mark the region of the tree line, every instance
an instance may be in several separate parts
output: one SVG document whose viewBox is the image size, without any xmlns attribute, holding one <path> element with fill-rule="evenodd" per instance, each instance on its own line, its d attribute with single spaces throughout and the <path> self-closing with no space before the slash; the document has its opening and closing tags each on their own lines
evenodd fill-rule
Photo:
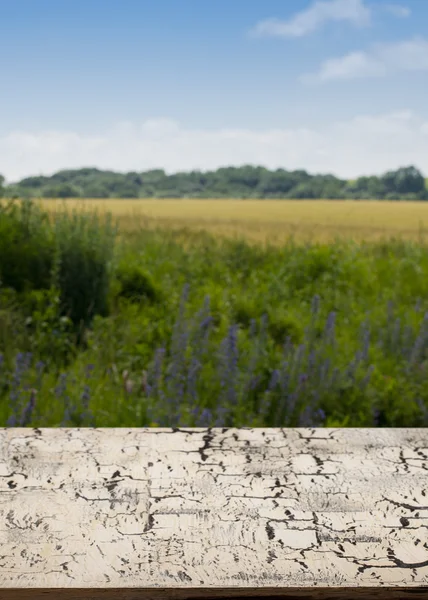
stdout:
<svg viewBox="0 0 428 600">
<path fill-rule="evenodd" d="M 353 180 L 341 179 L 332 175 L 313 175 L 304 170 L 288 171 L 284 169 L 270 170 L 264 167 L 247 165 L 240 167 L 225 167 L 212 171 L 202 171 L 181 172 L 168 175 L 161 169 L 138 172 L 121 173 L 93 168 L 62 170 L 51 176 L 31 176 L 6 186 L 4 178 L 0 175 L 0 195 L 11 198 L 168 198 L 231 198 L 346 199 L 419 200 L 428 200 L 427 182 L 421 172 L 414 165 L 389 171 L 379 176 L 363 176 Z"/>
</svg>

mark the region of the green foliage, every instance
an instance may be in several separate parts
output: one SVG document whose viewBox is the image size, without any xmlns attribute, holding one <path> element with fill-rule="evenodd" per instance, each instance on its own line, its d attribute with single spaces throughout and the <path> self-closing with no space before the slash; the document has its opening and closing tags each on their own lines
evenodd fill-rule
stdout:
<svg viewBox="0 0 428 600">
<path fill-rule="evenodd" d="M 57 214 L 52 224 L 43 212 L 30 201 L 17 203 L 13 202 L 0 207 L 0 279 L 4 287 L 10 288 L 21 294 L 38 290 L 50 290 L 52 284 L 59 293 L 60 315 L 68 317 L 77 330 L 87 326 L 95 314 L 106 315 L 108 311 L 110 273 L 109 272 L 114 246 L 115 230 L 109 217 L 104 222 L 95 214 L 81 214 L 76 211 L 70 215 L 66 210 Z M 40 300 L 43 295 L 30 294 L 22 306 L 26 311 L 26 315 L 32 315 L 32 299 Z M 41 310 L 39 304 L 37 310 Z"/>
<path fill-rule="evenodd" d="M 239 240 L 223 240 L 187 231 L 144 230 L 114 245 L 114 228 L 91 216 L 62 213 L 51 224 L 35 214 L 8 211 L 8 217 L 27 224 L 28 238 L 52 244 L 48 286 L 38 289 L 33 279 L 30 286 L 0 288 L 0 367 L 0 425 L 6 424 L 11 414 L 10 398 L 20 415 L 32 389 L 37 389 L 36 411 L 31 422 L 35 426 L 88 426 L 93 415 L 97 427 L 167 425 L 195 426 L 203 421 L 201 414 L 215 414 L 218 408 L 227 407 L 226 423 L 235 426 L 298 426 L 305 409 L 323 410 L 326 426 L 373 426 L 373 410 L 377 410 L 376 424 L 386 428 L 428 425 L 428 323 L 423 320 L 428 308 L 428 254 L 426 246 L 406 242 L 313 244 L 308 246 L 254 247 Z M 79 337 L 76 325 L 85 322 L 85 334 Z M 181 293 L 186 282 L 190 284 L 184 298 Z"/>
<path fill-rule="evenodd" d="M 79 197 L 86 198 L 138 198 L 147 197 L 170 198 L 263 198 L 326 199 L 387 199 L 428 200 L 428 191 L 422 174 L 413 166 L 405 167 L 388 172 L 381 176 L 363 176 L 354 181 L 343 180 L 331 175 L 311 175 L 302 170 L 290 171 L 279 169 L 272 171 L 265 168 L 248 165 L 240 167 L 228 167 L 206 172 L 195 171 L 168 175 L 162 170 L 154 170 L 140 173 L 132 172 L 123 174 L 91 168 L 75 170 L 63 170 L 49 177 L 29 177 L 5 188 L 7 196 L 59 198 Z"/>
<path fill-rule="evenodd" d="M 117 296 L 125 298 L 133 302 L 139 302 L 143 299 L 147 299 L 152 302 L 154 302 L 160 299 L 160 291 L 155 284 L 151 276 L 141 267 L 135 264 L 130 264 L 127 262 L 121 264 L 116 273 L 116 276 L 120 284 L 120 289 Z"/>
<path fill-rule="evenodd" d="M 282 346 L 287 338 L 295 345 L 301 343 L 303 340 L 303 336 L 304 332 L 302 327 L 297 318 L 289 314 L 284 310 L 271 308 L 268 313 L 268 332 L 274 342 L 278 345 Z"/>
<path fill-rule="evenodd" d="M 12 288 L 19 292 L 26 290 L 45 288 L 49 286 L 52 263 L 53 241 L 47 220 L 43 214 L 27 200 L 20 204 L 10 202 L 6 205 L 0 205 L 0 280 L 3 286 Z"/>
<path fill-rule="evenodd" d="M 68 317 L 61 314 L 61 298 L 59 290 L 53 286 L 47 290 L 34 290 L 26 295 L 21 302 L 24 313 L 29 315 L 25 320 L 27 335 L 28 347 L 42 360 L 47 364 L 66 365 L 76 353 L 76 340 L 73 334 L 72 322 Z"/>
<path fill-rule="evenodd" d="M 87 326 L 96 314 L 104 316 L 108 315 L 108 303 L 110 287 L 110 271 L 114 248 L 115 230 L 110 218 L 106 218 L 104 222 L 97 214 L 80 213 L 76 210 L 70 213 L 65 210 L 56 216 L 54 224 L 57 264 L 57 284 L 61 294 L 61 313 L 69 317 L 74 325 L 80 328 Z"/>
<path fill-rule="evenodd" d="M 81 196 L 81 192 L 79 188 L 69 183 L 65 182 L 65 183 L 57 185 L 49 185 L 43 188 L 43 196 L 47 198 L 56 198 L 60 199 L 65 198 L 75 198 Z"/>
</svg>

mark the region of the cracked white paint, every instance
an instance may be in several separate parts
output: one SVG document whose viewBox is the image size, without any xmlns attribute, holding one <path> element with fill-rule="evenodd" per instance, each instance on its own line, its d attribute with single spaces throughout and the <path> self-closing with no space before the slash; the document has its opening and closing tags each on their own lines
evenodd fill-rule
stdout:
<svg viewBox="0 0 428 600">
<path fill-rule="evenodd" d="M 377 591 L 390 598 L 416 597 L 428 597 L 428 429 L 148 429 L 38 429 L 0 429 L 0 599 L 43 598 L 60 587 L 63 599 L 114 598 L 118 599 L 255 596 L 264 594 L 314 598 L 334 597 L 374 598 Z"/>
</svg>

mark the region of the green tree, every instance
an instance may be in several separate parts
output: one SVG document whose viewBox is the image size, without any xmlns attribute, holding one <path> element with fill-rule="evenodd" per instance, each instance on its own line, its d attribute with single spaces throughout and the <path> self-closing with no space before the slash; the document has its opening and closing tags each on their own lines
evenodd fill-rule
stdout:
<svg viewBox="0 0 428 600">
<path fill-rule="evenodd" d="M 80 191 L 76 187 L 69 183 L 65 183 L 54 186 L 49 186 L 44 189 L 44 196 L 50 198 L 73 198 L 80 197 Z"/>
<path fill-rule="evenodd" d="M 413 166 L 400 168 L 395 171 L 389 171 L 381 178 L 386 188 L 388 193 L 405 194 L 425 194 L 425 181 L 420 171 Z"/>
</svg>

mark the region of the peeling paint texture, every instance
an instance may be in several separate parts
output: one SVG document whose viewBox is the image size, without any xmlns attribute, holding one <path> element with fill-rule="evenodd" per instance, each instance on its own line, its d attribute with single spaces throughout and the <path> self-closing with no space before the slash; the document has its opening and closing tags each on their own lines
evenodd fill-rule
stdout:
<svg viewBox="0 0 428 600">
<path fill-rule="evenodd" d="M 428 598 L 428 429 L 292 429 L 210 428 L 174 429 L 76 428 L 52 429 L 0 428 L 0 600 L 50 598 L 89 600 L 97 598 L 115 600 L 249 597 L 318 598 Z"/>
</svg>

